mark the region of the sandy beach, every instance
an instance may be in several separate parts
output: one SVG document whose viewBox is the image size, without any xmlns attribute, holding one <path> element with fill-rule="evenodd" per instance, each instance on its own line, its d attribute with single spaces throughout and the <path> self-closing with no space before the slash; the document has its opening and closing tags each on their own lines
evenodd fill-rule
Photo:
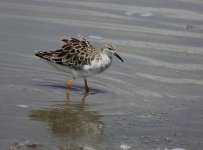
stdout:
<svg viewBox="0 0 203 150">
<path fill-rule="evenodd" d="M 31 1 L 23 0 L 14 1 L 0 0 L 0 97 L 0 150 L 28 150 L 32 149 L 43 150 L 137 150 L 203 150 L 203 38 L 203 1 L 199 0 L 151 0 L 122 0 L 86 0 L 35 0 Z M 66 94 L 66 83 L 71 78 L 70 74 L 59 72 L 34 56 L 35 51 L 56 50 L 62 46 L 61 39 L 69 37 L 77 37 L 79 33 L 100 48 L 106 43 L 113 42 L 116 46 L 119 54 L 124 60 L 124 64 L 115 57 L 110 68 L 106 71 L 92 78 L 88 78 L 90 93 L 87 97 L 83 95 L 83 80 L 79 78 L 75 80 L 69 98 Z"/>
</svg>

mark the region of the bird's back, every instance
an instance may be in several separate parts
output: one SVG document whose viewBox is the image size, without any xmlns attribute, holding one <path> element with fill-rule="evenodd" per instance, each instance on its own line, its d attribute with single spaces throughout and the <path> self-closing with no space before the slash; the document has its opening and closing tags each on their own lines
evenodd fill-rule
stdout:
<svg viewBox="0 0 203 150">
<path fill-rule="evenodd" d="M 100 57 L 100 50 L 91 45 L 89 41 L 85 40 L 84 38 L 81 40 L 74 38 L 71 38 L 67 39 L 63 39 L 61 40 L 65 43 L 64 44 L 60 49 L 54 51 L 50 51 L 40 52 L 35 53 L 35 55 L 47 61 L 61 66 L 68 67 L 72 69 L 81 71 L 83 70 L 85 65 L 90 65 L 93 60 Z"/>
</svg>

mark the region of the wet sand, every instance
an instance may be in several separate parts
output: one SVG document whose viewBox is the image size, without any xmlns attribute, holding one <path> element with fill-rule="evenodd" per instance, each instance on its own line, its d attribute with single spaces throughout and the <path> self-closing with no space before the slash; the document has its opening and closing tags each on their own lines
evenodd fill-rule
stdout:
<svg viewBox="0 0 203 150">
<path fill-rule="evenodd" d="M 199 0 L 179 0 L 167 1 L 155 0 L 151 1 L 145 0 L 134 1 L 130 0 L 125 1 L 117 0 L 104 1 L 94 0 L 83 1 L 47 0 L 38 0 L 30 1 L 22 0 L 14 1 L 0 0 L 0 45 L 0 96 L 0 149 L 24 149 L 55 150 L 79 149 L 114 150 L 122 149 L 139 150 L 168 150 L 179 148 L 190 150 L 198 150 L 203 149 L 203 100 L 203 2 Z M 72 36 L 77 37 L 78 33 L 83 35 L 99 47 L 108 42 L 112 42 L 117 46 L 118 52 L 124 60 L 124 64 L 115 58 L 113 63 L 109 70 L 95 77 L 88 79 L 91 93 L 86 98 L 83 94 L 83 82 L 80 78 L 75 81 L 69 97 L 67 97 L 65 88 L 67 80 L 71 78 L 70 74 L 59 72 L 47 64 L 34 57 L 35 50 L 55 50 L 61 46 L 60 39 Z"/>
</svg>

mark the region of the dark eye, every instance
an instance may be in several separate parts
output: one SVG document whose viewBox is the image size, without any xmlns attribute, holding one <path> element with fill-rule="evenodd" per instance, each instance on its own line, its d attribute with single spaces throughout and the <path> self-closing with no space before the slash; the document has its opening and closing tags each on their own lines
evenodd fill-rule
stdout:
<svg viewBox="0 0 203 150">
<path fill-rule="evenodd" d="M 113 48 L 109 48 L 109 50 L 113 50 Z"/>
</svg>

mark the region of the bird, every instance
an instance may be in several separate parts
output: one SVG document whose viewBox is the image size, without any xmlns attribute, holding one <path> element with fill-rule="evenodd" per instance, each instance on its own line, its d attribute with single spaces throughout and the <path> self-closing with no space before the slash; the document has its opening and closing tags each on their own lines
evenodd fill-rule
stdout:
<svg viewBox="0 0 203 150">
<path fill-rule="evenodd" d="M 78 77 L 82 77 L 84 79 L 85 89 L 85 93 L 89 93 L 89 88 L 87 82 L 87 77 L 95 76 L 96 75 L 104 71 L 109 68 L 112 62 L 112 55 L 114 55 L 123 62 L 125 61 L 123 59 L 117 53 L 115 45 L 112 43 L 108 43 L 104 45 L 101 49 L 97 48 L 93 45 L 87 40 L 83 37 L 78 38 L 70 37 L 71 38 L 66 38 L 61 40 L 63 43 L 62 47 L 56 50 L 35 52 L 35 56 L 39 57 L 40 59 L 44 60 L 54 67 L 56 69 L 60 71 L 72 73 L 72 78 L 68 81 L 67 86 L 67 90 L 71 91 L 70 90 L 74 80 Z"/>
</svg>

